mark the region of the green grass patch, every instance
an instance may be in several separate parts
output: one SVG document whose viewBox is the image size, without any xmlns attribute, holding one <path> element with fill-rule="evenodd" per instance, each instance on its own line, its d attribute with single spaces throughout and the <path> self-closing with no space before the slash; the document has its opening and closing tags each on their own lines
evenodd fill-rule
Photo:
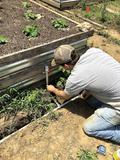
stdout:
<svg viewBox="0 0 120 160">
<path fill-rule="evenodd" d="M 78 153 L 77 154 L 77 160 L 98 160 L 98 158 L 96 154 L 96 153 L 91 152 L 90 150 L 80 149 Z"/>
</svg>

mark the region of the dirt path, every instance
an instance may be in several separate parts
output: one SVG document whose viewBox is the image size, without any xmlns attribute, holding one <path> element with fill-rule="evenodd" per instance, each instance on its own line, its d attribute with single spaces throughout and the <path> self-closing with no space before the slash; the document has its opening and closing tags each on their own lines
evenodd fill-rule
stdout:
<svg viewBox="0 0 120 160">
<path fill-rule="evenodd" d="M 72 103 L 67 107 L 63 109 L 60 110 L 61 115 L 58 120 L 59 121 L 51 121 L 47 119 L 43 120 L 38 120 L 37 122 L 33 122 L 30 126 L 21 132 L 17 134 L 7 141 L 0 146 L 0 159 L 3 160 L 39 160 L 76 160 L 76 157 L 77 153 L 81 147 L 96 152 L 96 149 L 98 145 L 102 144 L 106 146 L 107 150 L 107 156 L 102 156 L 98 155 L 99 159 L 102 160 L 109 160 L 111 159 L 111 155 L 115 149 L 119 147 L 116 146 L 111 144 L 112 143 L 107 143 L 97 139 L 86 136 L 83 132 L 81 126 L 85 119 L 86 118 L 93 113 L 93 110 L 89 111 L 89 109 L 85 102 L 81 100 L 77 100 L 74 104 Z M 87 109 L 87 114 L 86 112 Z"/>
</svg>

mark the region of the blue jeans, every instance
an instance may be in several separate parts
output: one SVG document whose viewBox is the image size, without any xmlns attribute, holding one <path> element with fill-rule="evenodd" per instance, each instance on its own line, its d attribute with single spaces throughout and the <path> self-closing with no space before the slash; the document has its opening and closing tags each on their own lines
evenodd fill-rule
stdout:
<svg viewBox="0 0 120 160">
<path fill-rule="evenodd" d="M 120 144 L 120 111 L 116 110 L 109 105 L 103 103 L 97 100 L 96 98 L 92 97 L 88 99 L 87 102 L 91 107 L 98 107 L 98 108 L 94 113 L 94 114 L 89 117 L 85 122 L 83 126 L 83 129 L 87 135 L 88 135 L 101 138 L 103 139 L 110 140 L 112 141 Z"/>
</svg>

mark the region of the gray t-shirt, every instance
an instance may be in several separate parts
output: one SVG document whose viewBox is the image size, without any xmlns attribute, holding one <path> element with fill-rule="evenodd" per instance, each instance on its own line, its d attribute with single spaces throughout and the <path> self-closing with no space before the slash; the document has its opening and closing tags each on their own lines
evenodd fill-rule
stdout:
<svg viewBox="0 0 120 160">
<path fill-rule="evenodd" d="M 90 48 L 92 49 L 88 49 L 80 58 L 74 67 L 66 83 L 65 91 L 72 97 L 78 95 L 81 91 L 86 90 L 88 91 L 94 96 L 101 101 L 105 103 L 109 104 L 118 109 L 120 109 L 120 63 L 118 62 L 109 55 L 101 50 L 97 48 Z"/>
</svg>

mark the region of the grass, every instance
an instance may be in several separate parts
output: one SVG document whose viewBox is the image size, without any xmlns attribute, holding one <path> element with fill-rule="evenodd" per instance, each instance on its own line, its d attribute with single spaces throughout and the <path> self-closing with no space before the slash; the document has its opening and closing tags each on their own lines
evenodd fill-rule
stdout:
<svg viewBox="0 0 120 160">
<path fill-rule="evenodd" d="M 84 6 L 80 9 L 79 7 L 79 9 L 75 9 L 74 12 L 76 13 L 76 17 L 78 14 L 82 15 L 87 18 L 93 21 L 95 21 L 99 23 L 101 23 L 108 26 L 110 25 L 114 26 L 112 25 L 116 25 L 119 26 L 118 17 L 116 18 L 117 15 L 112 13 L 109 13 L 106 9 L 106 8 L 109 4 L 109 0 L 107 3 L 103 3 L 97 4 L 99 5 L 93 4 L 89 5 L 89 9 L 90 8 L 88 11 L 86 7 L 88 6 L 84 5 L 86 6 L 82 5 Z M 117 2 L 113 2 L 116 3 L 117 5 Z"/>
<path fill-rule="evenodd" d="M 94 153 L 89 150 L 84 150 L 86 149 L 81 148 L 77 154 L 77 160 L 98 160 L 98 158 L 96 154 L 97 153 Z"/>
<path fill-rule="evenodd" d="M 113 37 L 108 34 L 108 33 L 104 31 L 100 31 L 99 30 L 98 35 L 100 35 L 106 38 L 110 41 L 115 44 L 120 45 L 120 40 Z"/>
</svg>

